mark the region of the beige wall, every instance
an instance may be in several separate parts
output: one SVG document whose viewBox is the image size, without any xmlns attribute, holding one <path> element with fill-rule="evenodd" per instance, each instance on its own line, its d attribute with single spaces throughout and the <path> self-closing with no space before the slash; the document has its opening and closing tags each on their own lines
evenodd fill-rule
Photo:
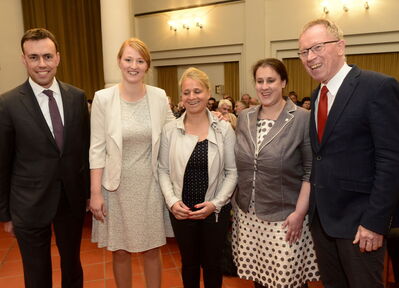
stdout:
<svg viewBox="0 0 399 288">
<path fill-rule="evenodd" d="M 216 93 L 215 89 L 215 85 L 223 85 L 224 83 L 224 65 L 221 63 L 216 63 L 214 64 L 206 64 L 188 65 L 184 65 L 178 66 L 178 80 L 180 80 L 180 78 L 184 71 L 188 68 L 192 66 L 193 66 L 205 72 L 208 76 L 210 80 L 211 88 L 211 96 L 217 99 L 218 101 L 221 97 L 221 95 L 217 94 Z"/>
<path fill-rule="evenodd" d="M 22 16 L 22 12 L 21 1 L 11 0 L 0 0 L 0 37 L 1 41 L 0 50 L 0 93 L 3 93 L 20 84 L 26 79 L 26 71 L 21 61 L 21 57 L 20 40 L 24 32 Z"/>
<path fill-rule="evenodd" d="M 181 10 L 173 12 L 157 13 L 145 16 L 135 17 L 136 29 L 136 35 L 144 40 L 152 51 L 154 59 L 154 66 L 171 65 L 186 65 L 198 63 L 215 63 L 227 61 L 239 61 L 240 67 L 240 85 L 241 93 L 247 92 L 254 96 L 253 82 L 250 76 L 251 67 L 255 61 L 261 58 L 270 57 L 284 58 L 289 57 L 297 57 L 297 39 L 303 25 L 314 18 L 327 17 L 337 22 L 344 31 L 346 37 L 348 54 L 373 53 L 399 51 L 399 23 L 397 16 L 399 9 L 399 0 L 369 1 L 371 9 L 365 10 L 362 1 L 348 0 L 348 12 L 343 11 L 341 1 L 330 1 L 329 14 L 325 16 L 320 5 L 320 0 L 248 0 L 219 5 L 212 5 L 199 8 Z M 201 15 L 205 15 L 205 24 L 201 31 L 197 29 L 170 31 L 167 23 L 170 19 L 184 17 L 180 15 Z M 187 1 L 157 0 L 147 5 L 146 12 L 159 11 L 161 6 L 171 8 L 181 7 Z M 136 0 L 140 5 L 144 5 L 141 0 Z M 201 3 L 211 1 L 196 1 Z"/>
<path fill-rule="evenodd" d="M 134 0 L 135 14 L 147 13 L 149 12 L 166 10 L 183 8 L 186 7 L 197 5 L 211 4 L 212 3 L 219 2 L 221 1 L 209 0 L 153 0 L 149 1 L 139 0 Z"/>
<path fill-rule="evenodd" d="M 173 12 L 155 13 L 150 15 L 134 17 L 133 30 L 132 34 L 143 39 L 151 49 L 155 71 L 157 66 L 174 65 L 208 65 L 230 61 L 238 61 L 240 65 L 240 85 L 241 93 L 249 92 L 254 97 L 253 83 L 250 76 L 250 70 L 253 63 L 260 58 L 269 57 L 285 58 L 297 56 L 297 38 L 302 26 L 311 19 L 324 16 L 319 0 L 248 0 L 181 10 Z M 399 51 L 399 21 L 397 15 L 399 8 L 399 0 L 370 0 L 370 9 L 365 11 L 360 0 L 349 0 L 349 12 L 344 12 L 339 1 L 331 1 L 330 12 L 327 17 L 337 22 L 345 32 L 347 44 L 347 54 L 354 54 Z M 19 0 L 0 0 L 0 36 L 8 41 L 0 46 L 0 92 L 10 89 L 25 80 L 26 76 L 19 57 L 20 52 L 19 41 L 23 31 L 21 5 Z M 133 14 L 137 14 L 182 7 L 189 5 L 214 3 L 218 1 L 204 0 L 133 0 Z M 172 19 L 185 18 L 193 18 L 198 15 L 204 18 L 204 28 L 191 27 L 188 31 L 181 29 L 174 32 L 169 29 L 168 21 Z M 147 79 L 150 84 L 156 84 L 155 73 L 150 72 Z M 216 67 L 214 71 L 208 71 L 213 75 L 220 75 Z M 115 61 L 115 54 L 111 61 Z"/>
</svg>

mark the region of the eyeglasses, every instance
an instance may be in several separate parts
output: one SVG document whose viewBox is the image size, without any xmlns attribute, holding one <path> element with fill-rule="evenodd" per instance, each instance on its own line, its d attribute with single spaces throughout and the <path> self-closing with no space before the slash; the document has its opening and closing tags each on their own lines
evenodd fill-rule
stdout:
<svg viewBox="0 0 399 288">
<path fill-rule="evenodd" d="M 341 40 L 334 40 L 332 41 L 327 41 L 316 44 L 310 47 L 311 48 L 304 49 L 298 52 L 299 57 L 302 58 L 307 58 L 309 54 L 309 51 L 311 51 L 316 54 L 317 54 L 321 53 L 324 49 L 326 44 L 335 43 L 339 42 Z"/>
</svg>

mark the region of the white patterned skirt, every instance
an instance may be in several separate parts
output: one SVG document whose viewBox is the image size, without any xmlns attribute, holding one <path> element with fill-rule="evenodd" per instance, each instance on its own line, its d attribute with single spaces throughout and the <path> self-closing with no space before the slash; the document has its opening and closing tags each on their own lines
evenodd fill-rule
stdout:
<svg viewBox="0 0 399 288">
<path fill-rule="evenodd" d="M 308 216 L 304 221 L 301 239 L 291 245 L 285 241 L 286 229 L 281 228 L 284 221 L 274 222 L 269 222 L 261 220 L 255 214 L 254 203 L 252 200 L 247 214 L 237 207 L 234 211 L 234 216 L 232 236 L 232 245 L 234 262 L 237 266 L 237 272 L 240 278 L 254 281 L 266 287 L 295 288 L 300 287 L 308 281 L 319 281 L 319 273 L 316 261 L 316 257 L 308 224 Z"/>
</svg>

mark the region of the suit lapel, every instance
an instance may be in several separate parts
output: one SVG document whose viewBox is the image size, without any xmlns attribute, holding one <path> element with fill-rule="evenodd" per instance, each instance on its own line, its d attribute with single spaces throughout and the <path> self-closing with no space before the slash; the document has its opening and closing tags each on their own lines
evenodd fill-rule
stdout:
<svg viewBox="0 0 399 288">
<path fill-rule="evenodd" d="M 68 129 L 69 125 L 72 121 L 73 116 L 72 112 L 74 111 L 73 106 L 73 97 L 70 92 L 67 86 L 62 83 L 62 82 L 58 81 L 61 94 L 61 96 L 63 104 L 64 124 L 63 134 L 64 144 L 66 143 L 67 139 L 66 138 L 68 134 L 66 130 Z"/>
<path fill-rule="evenodd" d="M 326 142 L 329 136 L 332 132 L 338 120 L 345 108 L 349 100 L 352 96 L 355 89 L 358 83 L 358 78 L 360 74 L 360 70 L 355 65 L 345 78 L 340 87 L 338 91 L 333 104 L 328 115 L 325 129 L 322 140 L 321 146 Z"/>
<path fill-rule="evenodd" d="M 272 141 L 284 128 L 294 117 L 292 113 L 294 111 L 298 108 L 297 107 L 294 103 L 289 100 L 288 99 L 283 109 L 272 127 L 269 132 L 265 136 L 259 149 L 259 151 L 260 151 Z"/>
<path fill-rule="evenodd" d="M 122 127 L 121 110 L 121 106 L 119 90 L 119 85 L 115 85 L 113 93 L 112 98 L 110 102 L 110 107 L 105 107 L 106 113 L 106 118 L 109 122 L 108 126 L 108 132 L 110 136 L 114 141 L 119 149 L 120 156 L 122 153 Z"/>
<path fill-rule="evenodd" d="M 45 119 L 32 89 L 28 81 L 26 81 L 22 88 L 20 92 L 20 96 L 21 101 L 38 126 L 40 131 L 41 131 L 45 134 L 57 150 L 58 147 L 48 125 Z"/>
<path fill-rule="evenodd" d="M 154 94 L 151 90 L 151 86 L 146 85 L 146 91 L 149 107 L 150 117 L 151 121 L 152 135 L 152 143 L 153 149 L 155 144 L 159 139 L 160 133 L 161 133 L 160 128 L 161 130 L 160 119 L 161 115 L 160 114 L 161 109 L 160 108 L 160 98 L 158 97 L 152 97 L 150 96 Z"/>
<path fill-rule="evenodd" d="M 246 116 L 247 116 L 248 130 L 250 133 L 251 140 L 253 145 L 253 148 L 255 151 L 257 139 L 257 120 L 259 112 L 261 106 L 260 105 L 256 107 L 256 108 L 249 111 Z"/>
<path fill-rule="evenodd" d="M 151 86 L 146 85 L 146 92 L 147 96 L 150 115 L 151 122 L 152 136 L 152 156 L 151 160 L 152 166 L 154 170 L 154 173 L 156 173 L 157 162 L 158 156 L 158 149 L 157 149 L 161 134 L 161 117 L 164 117 L 161 107 L 162 103 L 161 97 L 156 97 L 158 96 Z"/>
<path fill-rule="evenodd" d="M 318 141 L 316 125 L 316 117 L 315 112 L 316 114 L 315 103 L 316 101 L 318 96 L 318 92 L 320 89 L 320 84 L 313 92 L 312 94 L 311 103 L 310 129 L 309 130 L 311 142 L 311 144 L 315 151 L 318 151 L 320 145 Z"/>
</svg>

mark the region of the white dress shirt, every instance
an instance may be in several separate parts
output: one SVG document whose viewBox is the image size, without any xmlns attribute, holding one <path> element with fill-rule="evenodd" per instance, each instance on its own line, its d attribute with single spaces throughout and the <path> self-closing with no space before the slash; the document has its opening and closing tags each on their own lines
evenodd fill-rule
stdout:
<svg viewBox="0 0 399 288">
<path fill-rule="evenodd" d="M 327 86 L 328 91 L 327 95 L 328 103 L 328 114 L 330 111 L 332 106 L 335 99 L 337 93 L 341 85 L 345 78 L 352 68 L 346 63 L 344 63 L 344 64 L 341 68 L 327 84 L 321 84 L 318 96 L 315 102 L 315 107 L 314 111 L 315 115 L 316 129 L 317 127 L 317 121 L 318 105 L 320 97 L 320 93 L 323 86 Z"/>
<path fill-rule="evenodd" d="M 44 117 L 54 137 L 54 135 L 51 118 L 49 110 L 49 104 L 48 106 L 49 99 L 47 95 L 43 93 L 43 90 L 53 90 L 53 97 L 55 98 L 60 114 L 63 125 L 64 123 L 64 115 L 62 99 L 60 90 L 59 85 L 54 77 L 53 82 L 49 88 L 45 88 L 39 85 L 35 82 L 29 77 L 29 82 L 40 107 Z"/>
</svg>

